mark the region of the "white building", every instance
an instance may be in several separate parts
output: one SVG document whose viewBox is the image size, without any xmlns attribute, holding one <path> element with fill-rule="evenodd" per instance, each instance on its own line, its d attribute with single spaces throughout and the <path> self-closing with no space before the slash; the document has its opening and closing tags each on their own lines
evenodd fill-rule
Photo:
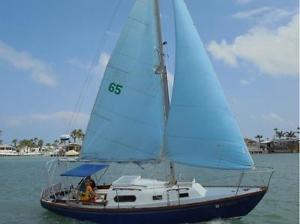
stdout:
<svg viewBox="0 0 300 224">
<path fill-rule="evenodd" d="M 1 146 L 0 144 L 0 156 L 10 156 L 19 155 L 19 154 L 16 149 L 16 148 L 10 145 L 6 144 L 2 144 Z"/>
</svg>

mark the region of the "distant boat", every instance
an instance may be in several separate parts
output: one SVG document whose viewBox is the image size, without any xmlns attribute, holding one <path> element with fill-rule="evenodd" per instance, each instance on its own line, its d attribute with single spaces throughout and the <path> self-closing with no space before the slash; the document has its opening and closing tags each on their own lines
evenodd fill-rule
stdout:
<svg viewBox="0 0 300 224">
<path fill-rule="evenodd" d="M 56 149 L 50 153 L 50 156 L 57 157 L 78 157 L 80 153 L 81 148 L 81 144 L 74 142 L 75 143 L 71 143 L 70 139 L 70 135 L 64 134 L 60 136 L 60 143 L 58 144 Z"/>
<path fill-rule="evenodd" d="M 10 145 L 5 144 L 1 144 L 3 145 L 0 145 L 0 156 L 16 156 L 21 155 L 17 152 L 16 148 Z"/>
<path fill-rule="evenodd" d="M 245 171 L 254 169 L 254 164 L 241 135 L 237 123 L 230 110 L 214 71 L 183 0 L 173 0 L 176 31 L 176 64 L 175 79 L 171 104 L 169 102 L 166 67 L 164 63 L 163 43 L 161 33 L 159 0 L 137 0 L 132 9 L 107 66 L 90 118 L 80 158 L 89 162 L 60 174 L 63 176 L 84 178 L 77 187 L 69 186 L 65 188 L 59 183 L 43 190 L 40 201 L 43 207 L 58 214 L 84 220 L 88 220 L 105 224 L 161 224 L 192 223 L 221 218 L 237 218 L 248 214 L 264 196 L 268 189 L 268 185 L 247 186 L 241 185 L 242 178 L 237 186 L 203 186 L 194 180 L 189 182 L 181 182 L 176 179 L 174 165 L 178 163 L 207 168 Z M 97 185 L 94 193 L 96 197 L 86 200 L 79 197 L 81 187 L 87 177 L 101 170 L 109 168 L 109 163 L 138 163 L 136 164 L 166 162 L 170 162 L 170 179 L 162 181 L 153 179 L 146 179 L 139 176 L 121 176 L 110 184 Z"/>
<path fill-rule="evenodd" d="M 0 145 L 0 156 L 32 156 L 43 155 L 43 153 L 39 152 L 23 152 L 25 151 L 21 152 L 18 152 L 15 147 L 14 147 L 10 145 L 4 144 L 5 145 Z"/>
<path fill-rule="evenodd" d="M 75 150 L 70 150 L 65 152 L 65 156 L 69 156 L 67 157 L 72 156 L 79 156 L 79 152 Z"/>
</svg>

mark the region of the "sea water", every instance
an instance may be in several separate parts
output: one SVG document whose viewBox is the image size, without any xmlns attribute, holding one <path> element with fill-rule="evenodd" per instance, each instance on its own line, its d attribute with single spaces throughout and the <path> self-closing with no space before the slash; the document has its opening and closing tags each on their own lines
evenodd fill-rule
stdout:
<svg viewBox="0 0 300 224">
<path fill-rule="evenodd" d="M 38 156 L 36 157 L 0 157 L 0 223 L 28 223 L 53 224 L 57 223 L 62 224 L 73 224 L 80 223 L 85 224 L 89 223 L 68 218 L 57 215 L 44 209 L 40 206 L 39 201 L 41 191 L 47 184 L 49 180 L 47 175 L 46 162 L 54 158 Z M 269 166 L 274 168 L 275 172 L 271 180 L 269 191 L 255 209 L 246 216 L 239 220 L 215 220 L 207 223 L 212 224 L 255 224 L 259 223 L 264 224 L 295 224 L 299 222 L 299 159 L 298 154 L 266 154 L 262 155 L 254 155 L 253 158 L 257 166 Z M 198 177 L 203 180 L 210 179 L 194 169 L 189 170 L 178 168 L 177 170 L 181 176 Z M 152 172 L 158 176 L 162 171 Z M 139 172 L 139 168 L 134 167 L 134 172 Z M 130 167 L 126 172 L 133 173 Z M 142 173 L 147 171 L 140 169 Z M 113 174 L 107 174 L 112 178 Z"/>
</svg>

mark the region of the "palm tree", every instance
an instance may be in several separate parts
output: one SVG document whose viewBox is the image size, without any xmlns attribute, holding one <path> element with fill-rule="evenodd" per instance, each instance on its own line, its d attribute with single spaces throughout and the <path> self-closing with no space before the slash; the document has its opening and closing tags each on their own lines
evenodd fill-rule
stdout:
<svg viewBox="0 0 300 224">
<path fill-rule="evenodd" d="M 276 134 L 278 130 L 278 128 L 274 128 L 273 131 L 274 129 L 274 139 L 275 139 L 277 135 Z"/>
<path fill-rule="evenodd" d="M 74 144 L 75 143 L 77 138 L 78 138 L 78 133 L 77 129 L 74 129 L 71 133 L 70 135 L 73 139 Z"/>
<path fill-rule="evenodd" d="M 2 140 L 1 135 L 2 137 L 2 130 L 0 130 L 0 145 L 1 145 L 3 141 Z"/>
<path fill-rule="evenodd" d="M 44 142 L 42 139 L 39 139 L 37 144 L 39 148 L 39 152 L 41 152 Z"/>
<path fill-rule="evenodd" d="M 295 138 L 296 136 L 296 132 L 292 131 L 288 131 L 290 132 L 285 132 L 284 135 L 288 138 Z"/>
<path fill-rule="evenodd" d="M 74 144 L 78 138 L 80 140 L 83 141 L 85 135 L 82 130 L 83 129 L 74 129 L 71 133 L 70 135 L 73 139 Z"/>
<path fill-rule="evenodd" d="M 85 135 L 82 130 L 83 129 L 79 129 L 77 130 L 77 134 L 78 140 L 79 138 L 82 142 Z"/>
<path fill-rule="evenodd" d="M 285 133 L 282 131 L 276 131 L 276 136 L 280 139 L 285 136 Z"/>
<path fill-rule="evenodd" d="M 20 140 L 18 146 L 18 152 L 20 152 L 21 148 L 24 147 L 24 140 Z"/>
<path fill-rule="evenodd" d="M 258 135 L 254 137 L 259 140 L 257 141 L 260 143 L 262 138 L 264 137 L 262 135 Z"/>
<path fill-rule="evenodd" d="M 16 149 L 18 141 L 17 139 L 13 139 L 12 142 L 12 143 Z"/>
<path fill-rule="evenodd" d="M 25 147 L 23 148 L 26 148 L 26 152 L 28 153 L 30 148 L 32 147 L 32 139 L 28 140 L 26 139 L 22 139 L 24 140 L 19 141 L 19 147 L 21 148 Z"/>
<path fill-rule="evenodd" d="M 59 140 L 57 139 L 55 139 L 52 145 L 55 147 L 57 147 L 59 142 Z"/>
<path fill-rule="evenodd" d="M 29 149 L 30 152 L 32 148 L 36 147 L 35 140 L 36 139 L 31 139 L 27 141 L 27 145 Z"/>
<path fill-rule="evenodd" d="M 33 139 L 32 140 L 33 146 L 36 147 L 38 146 L 38 141 L 40 140 L 36 137 Z"/>
<path fill-rule="evenodd" d="M 264 137 L 261 135 L 257 135 L 254 137 L 258 139 L 258 146 L 260 150 L 261 148 L 261 139 Z"/>
</svg>

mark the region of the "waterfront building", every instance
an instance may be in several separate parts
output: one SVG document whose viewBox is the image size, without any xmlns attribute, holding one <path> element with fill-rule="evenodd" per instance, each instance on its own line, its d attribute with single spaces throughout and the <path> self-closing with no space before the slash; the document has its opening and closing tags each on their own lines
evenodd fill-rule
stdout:
<svg viewBox="0 0 300 224">
<path fill-rule="evenodd" d="M 270 141 L 265 141 L 261 143 L 268 151 L 270 153 L 299 153 L 299 139 L 297 138 L 283 138 L 279 139 L 274 139 Z"/>
<path fill-rule="evenodd" d="M 261 154 L 268 153 L 268 152 L 265 146 L 261 144 L 261 143 L 251 139 L 247 138 L 244 139 L 244 140 L 250 153 L 253 154 Z"/>
<path fill-rule="evenodd" d="M 11 156 L 18 155 L 18 153 L 15 147 L 12 146 L 7 144 L 1 144 L 0 147 L 0 156 Z"/>
</svg>

